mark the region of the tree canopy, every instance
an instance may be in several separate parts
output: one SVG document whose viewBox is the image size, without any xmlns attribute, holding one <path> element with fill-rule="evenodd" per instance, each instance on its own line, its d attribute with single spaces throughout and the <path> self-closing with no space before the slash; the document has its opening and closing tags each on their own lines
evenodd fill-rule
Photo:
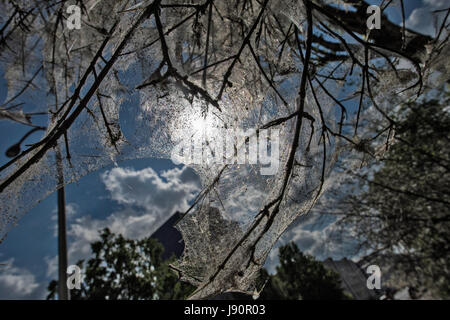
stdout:
<svg viewBox="0 0 450 320">
<path fill-rule="evenodd" d="M 347 230 L 351 228 L 359 238 L 362 248 L 371 254 L 367 260 L 376 260 L 387 269 L 390 264 L 396 271 L 396 276 L 407 284 L 418 289 L 432 290 L 436 296 L 449 297 L 450 291 L 449 265 L 450 261 L 450 175 L 450 152 L 449 135 L 450 129 L 449 94 L 448 89 L 439 91 L 433 95 L 419 102 L 408 103 L 400 106 L 395 115 L 397 123 L 394 142 L 378 163 L 372 163 L 372 169 L 364 174 L 356 173 L 355 191 L 342 199 L 340 224 Z"/>
<path fill-rule="evenodd" d="M 260 299 L 267 300 L 339 300 L 351 298 L 342 290 L 340 276 L 332 270 L 326 268 L 322 262 L 315 260 L 312 256 L 306 255 L 299 250 L 295 243 L 292 242 L 279 248 L 279 255 L 280 265 L 276 267 L 276 274 L 270 276 L 263 268 L 261 277 L 268 280 L 260 295 Z"/>
<path fill-rule="evenodd" d="M 101 240 L 91 243 L 92 256 L 87 262 L 80 260 L 77 264 L 82 270 L 82 280 L 80 289 L 71 289 L 70 300 L 150 300 L 159 299 L 163 300 L 186 299 L 193 290 L 193 286 L 179 280 L 175 270 L 169 267 L 175 260 L 175 256 L 167 260 L 162 260 L 163 247 L 157 240 L 150 238 L 138 240 L 125 239 L 122 235 L 112 233 L 106 228 L 100 232 Z M 322 262 L 316 261 L 313 257 L 303 254 L 293 242 L 279 248 L 280 263 L 274 275 L 269 275 L 265 269 L 261 269 L 260 284 L 263 289 L 258 298 L 264 300 L 338 300 L 351 298 L 341 289 L 339 275 L 333 271 L 326 268 Z M 52 280 L 48 287 L 49 293 L 46 299 L 56 299 L 58 281 Z"/>
<path fill-rule="evenodd" d="M 179 281 L 177 274 L 170 267 L 170 263 L 174 262 L 175 256 L 167 260 L 162 260 L 163 247 L 158 241 L 150 237 L 139 240 L 126 239 L 121 235 L 112 234 L 109 229 L 106 228 L 100 232 L 101 240 L 91 243 L 92 257 L 86 262 L 80 260 L 77 264 L 82 270 L 82 276 L 81 288 L 71 290 L 71 300 L 152 300 L 156 299 L 167 300 L 173 300 L 186 299 L 194 289 L 191 285 Z M 47 299 L 54 299 L 57 291 L 57 281 L 53 280 L 48 286 L 49 294 Z"/>
</svg>

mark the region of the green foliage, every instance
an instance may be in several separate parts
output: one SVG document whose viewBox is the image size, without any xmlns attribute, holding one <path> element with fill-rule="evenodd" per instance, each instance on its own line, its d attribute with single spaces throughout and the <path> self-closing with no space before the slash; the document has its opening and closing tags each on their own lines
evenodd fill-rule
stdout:
<svg viewBox="0 0 450 320">
<path fill-rule="evenodd" d="M 89 259 L 86 264 L 82 260 L 78 263 L 84 276 L 80 290 L 71 290 L 71 299 L 75 300 L 94 299 L 106 299 L 110 300 L 123 299 L 129 300 L 152 299 L 170 300 L 175 299 L 185 299 L 194 289 L 191 285 L 180 282 L 175 272 L 169 268 L 169 264 L 174 261 L 174 257 L 164 262 L 161 258 L 164 248 L 158 241 L 149 237 L 139 240 L 126 239 L 121 235 L 115 235 L 106 228 L 100 233 L 102 239 L 91 244 L 93 258 Z M 49 285 L 48 289 L 50 293 L 47 298 L 53 299 L 57 290 L 57 281 L 52 281 Z"/>
<path fill-rule="evenodd" d="M 279 256 L 280 264 L 276 269 L 276 274 L 269 276 L 266 270 L 262 270 L 261 279 L 268 279 L 265 287 L 260 296 L 260 299 L 267 300 L 337 300 L 348 299 L 340 286 L 340 278 L 338 274 L 333 271 L 326 268 L 321 261 L 317 261 L 311 256 L 303 254 L 293 242 L 279 248 Z"/>
<path fill-rule="evenodd" d="M 401 107 L 396 114 L 395 142 L 386 154 L 379 169 L 373 172 L 373 177 L 363 176 L 361 180 L 361 187 L 367 187 L 366 191 L 358 195 L 353 195 L 348 202 L 352 205 L 344 214 L 343 221 L 347 229 L 351 225 L 367 248 L 379 253 L 386 263 L 390 262 L 400 273 L 405 274 L 407 285 L 429 288 L 438 288 L 437 294 L 446 297 L 450 297 L 450 130 L 449 94 L 441 92 L 435 99 L 420 103 L 412 103 Z"/>
</svg>

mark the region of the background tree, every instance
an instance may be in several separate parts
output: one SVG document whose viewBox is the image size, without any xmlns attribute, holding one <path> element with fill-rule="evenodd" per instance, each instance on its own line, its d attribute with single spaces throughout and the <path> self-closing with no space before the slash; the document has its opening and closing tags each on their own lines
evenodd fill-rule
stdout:
<svg viewBox="0 0 450 320">
<path fill-rule="evenodd" d="M 70 292 L 72 300 L 99 299 L 115 300 L 119 299 L 126 300 L 159 299 L 163 300 L 184 299 L 195 289 L 190 285 L 180 281 L 176 273 L 168 265 L 175 260 L 174 256 L 164 262 L 161 258 L 164 248 L 158 241 L 149 237 L 139 240 L 126 239 L 121 235 L 115 235 L 106 228 L 99 234 L 102 239 L 91 244 L 91 248 L 93 256 L 85 263 L 79 260 L 78 264 L 82 269 L 83 279 L 80 290 L 74 289 Z M 47 299 L 54 299 L 57 291 L 57 283 L 54 279 L 48 286 L 49 294 Z"/>
<path fill-rule="evenodd" d="M 367 260 L 379 260 L 379 265 L 387 269 L 389 264 L 397 271 L 396 276 L 404 280 L 406 284 L 423 289 L 430 289 L 439 296 L 448 298 L 450 294 L 450 152 L 449 136 L 450 128 L 449 91 L 448 90 L 439 89 L 423 100 L 401 105 L 393 116 L 397 122 L 394 137 L 395 141 L 379 162 L 371 162 L 372 168 L 364 174 L 352 172 L 356 175 L 356 183 L 353 187 L 354 193 L 342 199 L 341 220 L 342 232 L 352 230 L 359 238 L 362 249 L 371 252 Z"/>
<path fill-rule="evenodd" d="M 340 278 L 338 274 L 324 266 L 322 262 L 316 260 L 311 256 L 303 254 L 298 248 L 295 243 L 292 242 L 279 248 L 279 255 L 280 265 L 276 267 L 276 274 L 270 276 L 265 269 L 262 269 L 261 278 L 268 280 L 260 295 L 260 299 L 265 300 L 339 300 L 351 298 L 344 293 L 340 285 Z"/>
</svg>

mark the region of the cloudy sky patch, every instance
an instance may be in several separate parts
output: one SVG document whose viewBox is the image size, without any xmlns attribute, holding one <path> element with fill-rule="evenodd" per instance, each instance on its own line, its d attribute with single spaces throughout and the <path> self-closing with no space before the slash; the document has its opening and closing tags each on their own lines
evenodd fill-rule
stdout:
<svg viewBox="0 0 450 320">
<path fill-rule="evenodd" d="M 436 14 L 431 13 L 436 10 L 440 10 L 448 8 L 450 5 L 448 0 L 423 0 L 422 2 L 423 6 L 418 8 L 414 9 L 406 21 L 406 27 L 420 33 L 432 36 L 436 36 L 438 30 L 445 16 L 446 12 L 443 12 Z"/>
<path fill-rule="evenodd" d="M 115 167 L 100 174 L 100 179 L 110 199 L 118 204 L 118 209 L 103 219 L 98 219 L 89 214 L 81 214 L 77 205 L 69 204 L 66 208 L 68 215 L 68 254 L 69 264 L 76 264 L 79 260 L 89 258 L 91 251 L 91 243 L 100 239 L 98 231 L 108 227 L 114 234 L 122 234 L 125 238 L 138 239 L 149 236 L 173 214 L 177 211 L 183 211 L 189 207 L 189 203 L 196 195 L 200 189 L 200 181 L 194 170 L 186 167 L 164 170 L 159 174 L 152 168 L 135 169 L 131 168 Z M 45 259 L 47 266 L 47 276 L 57 278 L 57 256 L 49 257 L 48 255 Z"/>
<path fill-rule="evenodd" d="M 169 161 L 147 160 L 127 162 L 127 167 L 113 167 L 90 175 L 77 185 L 73 184 L 66 187 L 66 204 L 68 261 L 69 265 L 91 256 L 91 243 L 99 239 L 99 230 L 106 228 L 127 238 L 138 239 L 149 236 L 175 212 L 186 210 L 201 188 L 200 180 L 195 171 L 187 167 L 176 167 Z M 52 196 L 35 209 L 37 213 L 31 212 L 21 220 L 21 226 L 14 229 L 2 245 L 3 250 L 0 254 L 0 258 L 6 266 L 0 265 L 0 299 L 44 299 L 47 293 L 46 289 L 50 280 L 57 279 L 58 264 L 57 253 L 57 217 L 56 196 Z M 47 250 L 41 249 L 47 245 Z"/>
<path fill-rule="evenodd" d="M 24 268 L 20 268 L 15 265 L 15 258 L 11 258 L 0 262 L 0 296 L 4 299 L 42 299 L 44 294 L 45 287 L 36 281 L 36 277 L 28 270 Z"/>
</svg>

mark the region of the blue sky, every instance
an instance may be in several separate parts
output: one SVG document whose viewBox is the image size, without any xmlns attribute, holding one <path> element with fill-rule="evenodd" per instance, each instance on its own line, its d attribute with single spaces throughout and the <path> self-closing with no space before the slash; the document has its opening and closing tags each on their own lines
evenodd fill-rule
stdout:
<svg viewBox="0 0 450 320">
<path fill-rule="evenodd" d="M 145 159 L 128 161 L 116 167 L 111 166 L 95 172 L 83 178 L 76 184 L 71 184 L 66 187 L 67 228 L 68 238 L 69 265 L 89 255 L 90 250 L 89 243 L 96 239 L 98 230 L 108 226 L 113 232 L 121 233 L 128 238 L 140 238 L 149 235 L 177 210 L 186 210 L 189 202 L 200 189 L 200 181 L 193 170 L 185 167 L 176 167 L 168 160 Z M 42 298 L 45 293 L 45 287 L 49 280 L 57 277 L 56 194 L 52 194 L 24 216 L 16 227 L 11 230 L 5 240 L 1 245 L 0 262 L 8 265 L 0 274 L 0 298 Z M 35 279 L 27 278 L 31 287 L 38 286 L 30 293 L 22 289 L 15 289 L 19 283 L 11 284 L 11 278 L 17 281 L 19 277 L 26 276 L 29 272 Z M 14 273 L 10 274 L 11 269 Z"/>
<path fill-rule="evenodd" d="M 109 166 L 86 176 L 77 183 L 68 185 L 66 189 L 68 244 L 70 265 L 89 255 L 89 243 L 96 239 L 98 229 L 108 226 L 112 231 L 119 232 L 130 238 L 138 238 L 149 235 L 177 210 L 185 210 L 200 189 L 200 181 L 193 170 L 182 166 L 175 166 L 170 160 L 158 159 L 142 159 L 119 163 L 117 167 Z M 45 299 L 47 283 L 57 277 L 56 194 L 52 194 L 23 216 L 0 245 L 0 262 L 7 266 L 0 266 L 0 299 Z M 296 241 L 301 249 L 323 259 L 329 256 L 340 259 L 345 253 L 337 246 L 330 246 L 327 240 L 332 229 L 331 221 L 321 221 L 313 215 L 281 237 L 280 244 L 292 240 Z M 431 17 L 428 13 L 430 9 L 440 9 L 449 4 L 447 0 L 406 0 L 405 5 L 408 19 L 407 26 L 423 33 L 433 34 L 433 26 Z M 3 152 L 14 142 L 20 139 L 28 129 L 24 126 L 18 126 L 0 119 L 0 165 L 8 161 Z M 4 102 L 7 92 L 2 72 L 0 69 L 0 101 Z M 392 11 L 387 13 L 396 21 L 400 21 L 400 13 Z M 45 121 L 45 117 L 37 117 L 34 122 L 42 125 Z M 31 143 L 40 137 L 36 134 L 26 141 Z M 276 250 L 269 260 L 275 262 Z M 370 1 L 376 5 L 380 1 Z M 44 101 L 46 96 L 40 96 Z"/>
</svg>

